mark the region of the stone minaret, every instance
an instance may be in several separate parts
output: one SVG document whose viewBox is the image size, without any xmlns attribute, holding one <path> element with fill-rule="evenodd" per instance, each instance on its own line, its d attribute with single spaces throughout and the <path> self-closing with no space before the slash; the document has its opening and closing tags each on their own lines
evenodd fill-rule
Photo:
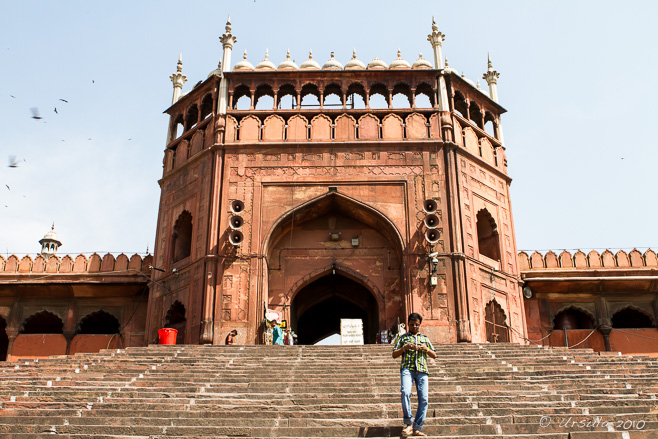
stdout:
<svg viewBox="0 0 658 439">
<path fill-rule="evenodd" d="M 493 69 L 492 62 L 488 53 L 488 66 L 487 71 L 483 75 L 483 79 L 486 80 L 489 87 L 490 96 L 492 100 L 498 103 L 497 80 L 500 75 L 498 72 Z M 503 133 L 502 124 L 499 119 L 497 122 L 497 129 L 496 136 L 499 141 L 504 145 L 504 140 Z"/>
<path fill-rule="evenodd" d="M 229 16 L 226 25 L 224 34 L 219 38 L 222 44 L 223 50 L 223 55 L 221 64 L 223 73 L 224 72 L 230 71 L 232 46 L 237 42 L 237 38 L 231 34 L 230 14 Z M 228 100 L 228 82 L 222 79 L 220 83 L 217 114 L 225 114 L 226 112 Z"/>
</svg>

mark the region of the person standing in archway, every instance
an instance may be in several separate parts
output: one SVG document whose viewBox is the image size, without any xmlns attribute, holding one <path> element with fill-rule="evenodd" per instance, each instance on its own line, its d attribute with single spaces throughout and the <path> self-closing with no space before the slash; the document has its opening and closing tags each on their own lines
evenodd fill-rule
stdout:
<svg viewBox="0 0 658 439">
<path fill-rule="evenodd" d="M 236 329 L 233 329 L 227 336 L 225 340 L 225 344 L 228 345 L 233 345 L 234 343 L 234 337 L 238 335 L 238 333 Z"/>
<path fill-rule="evenodd" d="M 435 350 L 429 338 L 419 332 L 423 317 L 417 313 L 411 313 L 408 318 L 408 332 L 399 335 L 392 354 L 393 359 L 402 356 L 401 367 L 401 400 L 404 422 L 402 436 L 427 436 L 422 430 L 426 415 L 428 403 L 428 376 L 427 357 L 436 358 Z M 411 401 L 412 382 L 415 382 L 418 400 L 418 405 L 415 418 L 412 424 Z"/>
<path fill-rule="evenodd" d="M 272 344 L 275 345 L 283 345 L 283 333 L 281 328 L 276 320 L 275 319 L 272 323 L 273 333 Z"/>
</svg>

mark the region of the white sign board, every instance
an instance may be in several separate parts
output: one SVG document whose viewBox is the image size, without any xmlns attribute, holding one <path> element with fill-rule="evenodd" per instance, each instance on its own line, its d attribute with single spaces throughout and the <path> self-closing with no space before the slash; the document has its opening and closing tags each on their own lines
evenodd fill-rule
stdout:
<svg viewBox="0 0 658 439">
<path fill-rule="evenodd" d="M 341 345 L 364 345 L 363 330 L 363 323 L 361 319 L 341 319 Z"/>
</svg>

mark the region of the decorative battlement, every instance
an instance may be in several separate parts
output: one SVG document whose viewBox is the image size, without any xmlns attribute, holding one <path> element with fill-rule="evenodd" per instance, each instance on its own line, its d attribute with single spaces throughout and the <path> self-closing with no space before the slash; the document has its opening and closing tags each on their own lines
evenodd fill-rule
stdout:
<svg viewBox="0 0 658 439">
<path fill-rule="evenodd" d="M 643 254 L 635 248 L 630 253 L 620 250 L 615 254 L 607 249 L 600 254 L 595 249 L 586 254 L 579 249 L 572 255 L 568 251 L 564 250 L 558 255 L 551 250 L 544 255 L 536 251 L 529 255 L 523 251 L 518 254 L 518 263 L 520 271 L 555 269 L 603 269 L 638 268 L 658 268 L 658 259 L 656 253 L 649 248 Z"/>
<path fill-rule="evenodd" d="M 75 257 L 66 255 L 61 258 L 54 255 L 47 258 L 40 254 L 33 259 L 30 255 L 26 255 L 19 259 L 17 255 L 11 255 L 6 259 L 0 255 L 0 275 L 31 274 L 68 274 L 133 272 L 150 273 L 149 267 L 154 259 L 150 254 L 143 258 L 135 253 L 131 258 L 122 253 L 115 258 L 113 254 L 107 253 L 102 257 L 95 253 L 88 258 L 82 254 Z"/>
</svg>

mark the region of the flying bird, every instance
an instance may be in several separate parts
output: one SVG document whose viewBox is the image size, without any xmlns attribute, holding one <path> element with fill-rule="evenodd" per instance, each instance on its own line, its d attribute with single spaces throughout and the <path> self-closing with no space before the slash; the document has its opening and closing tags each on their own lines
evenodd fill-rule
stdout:
<svg viewBox="0 0 658 439">
<path fill-rule="evenodd" d="M 36 107 L 34 107 L 29 110 L 31 111 L 33 115 L 32 118 L 38 120 L 43 118 L 39 115 L 39 109 Z"/>
<path fill-rule="evenodd" d="M 60 99 L 58 100 L 66 103 L 68 103 L 68 101 L 64 99 Z"/>
<path fill-rule="evenodd" d="M 10 189 L 10 188 L 6 183 L 5 187 L 6 186 L 9 191 Z"/>
<path fill-rule="evenodd" d="M 55 108 L 54 106 L 54 111 L 57 115 L 58 113 L 56 106 Z"/>
<path fill-rule="evenodd" d="M 10 97 L 15 99 L 16 97 L 14 95 L 10 95 Z"/>
<path fill-rule="evenodd" d="M 15 157 L 16 156 L 9 156 L 9 165 L 7 165 L 11 168 L 15 168 L 18 166 L 18 162 Z"/>
</svg>

